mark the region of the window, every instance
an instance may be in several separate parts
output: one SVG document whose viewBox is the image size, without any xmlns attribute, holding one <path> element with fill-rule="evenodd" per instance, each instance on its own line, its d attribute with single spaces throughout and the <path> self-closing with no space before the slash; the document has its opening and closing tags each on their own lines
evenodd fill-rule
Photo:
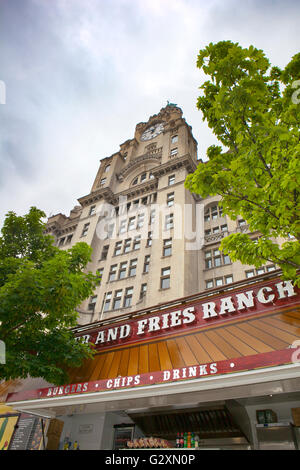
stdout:
<svg viewBox="0 0 300 470">
<path fill-rule="evenodd" d="M 96 212 L 96 205 L 94 205 L 90 207 L 89 216 L 91 216 L 95 214 Z"/>
<path fill-rule="evenodd" d="M 137 210 L 137 209 L 139 205 L 139 199 L 132 202 L 132 210 Z M 129 211 L 129 208 L 128 209 Z"/>
<path fill-rule="evenodd" d="M 165 230 L 168 230 L 173 228 L 174 227 L 173 214 L 168 214 L 167 216 L 166 214 L 165 221 Z"/>
<path fill-rule="evenodd" d="M 69 235 L 68 236 L 66 242 L 67 243 L 71 243 L 73 235 L 73 234 Z"/>
<path fill-rule="evenodd" d="M 211 234 L 211 229 L 206 229 L 205 232 L 205 236 L 207 236 Z"/>
<path fill-rule="evenodd" d="M 219 227 L 215 227 L 214 226 L 213 231 L 214 234 L 219 232 Z"/>
<path fill-rule="evenodd" d="M 89 305 L 88 306 L 88 310 L 90 311 L 94 311 L 95 309 L 95 307 L 97 299 L 97 295 L 93 296 L 90 299 Z"/>
<path fill-rule="evenodd" d="M 265 270 L 264 267 L 259 267 L 261 268 L 257 268 L 256 272 L 258 276 L 259 275 L 264 274 Z"/>
<path fill-rule="evenodd" d="M 105 167 L 105 171 L 106 173 L 109 172 L 110 168 L 110 164 L 109 164 Z"/>
<path fill-rule="evenodd" d="M 275 265 L 270 265 L 266 266 L 267 273 L 268 272 L 270 272 L 275 270 L 275 268 L 276 270 Z"/>
<path fill-rule="evenodd" d="M 204 222 L 209 222 L 209 221 L 218 219 L 218 217 L 222 217 L 222 208 L 217 205 L 214 205 L 207 208 L 204 213 Z"/>
<path fill-rule="evenodd" d="M 128 231 L 136 229 L 135 228 L 135 217 L 131 217 L 130 219 L 129 217 L 128 227 Z"/>
<path fill-rule="evenodd" d="M 170 267 L 166 267 L 168 268 L 162 268 L 161 273 L 161 278 L 160 285 L 161 289 L 166 289 L 170 287 Z"/>
<path fill-rule="evenodd" d="M 59 246 L 62 246 L 63 245 L 65 241 L 65 237 L 64 237 L 60 239 L 59 242 Z"/>
<path fill-rule="evenodd" d="M 152 232 L 150 232 L 152 231 L 148 232 L 148 238 L 146 244 L 147 247 L 150 247 L 152 244 Z"/>
<path fill-rule="evenodd" d="M 143 271 L 143 273 L 148 273 L 149 271 L 150 259 L 150 255 L 149 255 L 145 256 Z"/>
<path fill-rule="evenodd" d="M 121 306 L 122 290 L 116 290 L 115 293 L 113 301 L 113 310 L 119 309 Z"/>
<path fill-rule="evenodd" d="M 124 243 L 124 253 L 128 253 L 130 250 L 131 243 L 131 239 L 126 239 Z"/>
<path fill-rule="evenodd" d="M 128 287 L 130 288 L 126 288 L 124 299 L 124 307 L 130 307 L 132 303 L 133 289 L 133 287 Z"/>
<path fill-rule="evenodd" d="M 163 256 L 170 256 L 172 253 L 172 239 L 167 239 L 163 240 Z"/>
<path fill-rule="evenodd" d="M 137 259 L 135 259 L 130 261 L 129 270 L 129 276 L 132 277 L 130 276 L 134 276 L 136 275 Z"/>
<path fill-rule="evenodd" d="M 134 238 L 133 245 L 133 250 L 137 250 L 140 249 L 141 236 L 139 234 L 138 236 Z"/>
<path fill-rule="evenodd" d="M 221 230 L 222 232 L 227 231 L 228 231 L 228 229 L 227 224 L 223 224 L 225 225 L 221 225 Z"/>
<path fill-rule="evenodd" d="M 246 225 L 246 221 L 242 219 L 238 221 L 239 228 L 240 227 Z"/>
<path fill-rule="evenodd" d="M 154 179 L 154 175 L 150 172 L 149 177 L 149 179 Z"/>
<path fill-rule="evenodd" d="M 169 193 L 167 196 L 167 206 L 170 207 L 174 205 L 174 191 L 173 193 Z"/>
<path fill-rule="evenodd" d="M 231 263 L 231 259 L 230 259 L 229 255 L 225 255 L 224 253 L 223 258 L 223 264 L 229 264 Z"/>
<path fill-rule="evenodd" d="M 144 223 L 144 213 L 140 214 L 139 214 L 137 218 L 137 228 L 142 228 Z"/>
<path fill-rule="evenodd" d="M 132 185 L 136 185 L 138 182 L 138 177 L 137 177 L 133 180 Z"/>
<path fill-rule="evenodd" d="M 149 224 L 152 225 L 154 223 L 155 219 L 155 209 L 153 210 L 151 210 L 150 215 L 150 219 Z"/>
<path fill-rule="evenodd" d="M 107 258 L 108 251 L 109 249 L 109 245 L 107 245 L 103 247 L 101 255 L 101 260 L 106 260 Z"/>
<path fill-rule="evenodd" d="M 125 233 L 126 231 L 126 219 L 124 219 L 120 222 L 119 233 L 120 234 Z"/>
<path fill-rule="evenodd" d="M 120 242 L 116 242 L 115 246 L 114 255 L 116 256 L 121 254 L 122 246 L 122 241 L 118 241 Z"/>
<path fill-rule="evenodd" d="M 103 278 L 103 276 L 104 268 L 100 268 L 96 270 L 96 275 L 100 276 L 101 278 L 98 283 L 98 285 L 100 285 Z"/>
<path fill-rule="evenodd" d="M 109 282 L 114 280 L 116 279 L 117 265 L 112 265 L 110 268 L 109 276 L 108 280 Z"/>
<path fill-rule="evenodd" d="M 178 142 L 178 135 L 175 135 L 171 137 L 171 143 L 173 144 Z"/>
<path fill-rule="evenodd" d="M 145 283 L 141 285 L 140 295 L 140 299 L 142 299 L 146 296 L 147 288 L 147 284 Z"/>
<path fill-rule="evenodd" d="M 107 292 L 109 293 L 106 293 L 104 300 L 103 311 L 105 312 L 109 310 L 110 309 L 110 305 L 112 294 L 112 292 Z"/>
<path fill-rule="evenodd" d="M 146 205 L 147 205 L 148 198 L 146 197 L 145 197 L 141 199 L 141 204 L 145 206 Z"/>
<path fill-rule="evenodd" d="M 212 255 L 210 250 L 209 252 L 205 252 L 205 268 L 208 269 L 212 267 Z"/>
<path fill-rule="evenodd" d="M 206 283 L 206 289 L 209 289 L 214 287 L 214 283 L 213 280 L 207 280 Z"/>
<path fill-rule="evenodd" d="M 205 263 L 205 269 L 209 269 L 213 267 L 218 267 L 224 265 L 226 265 L 231 263 L 230 257 L 227 255 L 225 255 L 217 249 L 212 249 L 214 250 L 207 251 L 204 253 Z"/>
<path fill-rule="evenodd" d="M 169 175 L 168 181 L 168 185 L 170 186 L 174 184 L 175 182 L 175 175 L 171 175 L 170 177 Z"/>
<path fill-rule="evenodd" d="M 122 262 L 120 265 L 119 272 L 119 279 L 122 279 L 126 277 L 127 264 L 127 260 L 126 262 Z"/>
<path fill-rule="evenodd" d="M 223 278 L 218 278 L 215 280 L 216 286 L 217 287 L 222 286 L 223 284 Z"/>
<path fill-rule="evenodd" d="M 106 182 L 106 178 L 102 178 L 100 181 L 100 186 L 103 186 Z"/>
<path fill-rule="evenodd" d="M 146 180 L 147 176 L 147 173 L 143 173 L 141 176 L 141 180 L 140 178 L 141 183 Z"/>
<path fill-rule="evenodd" d="M 214 249 L 216 250 L 213 250 L 213 254 L 214 264 L 215 267 L 218 267 L 222 265 L 221 254 L 221 253 L 218 249 Z"/>
<path fill-rule="evenodd" d="M 246 278 L 251 278 L 255 275 L 254 270 L 250 270 L 245 272 L 246 276 Z"/>
<path fill-rule="evenodd" d="M 90 224 L 88 223 L 84 225 L 83 230 L 81 236 L 82 237 L 86 236 L 88 231 L 89 227 Z"/>
<path fill-rule="evenodd" d="M 231 284 L 233 281 L 233 276 L 231 275 L 227 275 L 229 276 L 225 276 L 225 284 Z"/>
<path fill-rule="evenodd" d="M 176 156 L 178 152 L 178 148 L 173 148 L 175 149 L 171 149 L 170 155 L 172 156 Z"/>
</svg>

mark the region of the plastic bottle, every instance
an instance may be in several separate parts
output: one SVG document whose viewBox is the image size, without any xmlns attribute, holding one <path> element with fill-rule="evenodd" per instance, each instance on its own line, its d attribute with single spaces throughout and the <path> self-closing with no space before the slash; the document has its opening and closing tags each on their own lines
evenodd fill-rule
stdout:
<svg viewBox="0 0 300 470">
<path fill-rule="evenodd" d="M 179 448 L 180 448 L 180 435 L 181 434 L 177 433 L 176 442 L 176 446 L 174 447 Z"/>
<path fill-rule="evenodd" d="M 183 448 L 184 446 L 184 438 L 183 433 L 181 433 L 180 442 L 180 448 Z"/>
<path fill-rule="evenodd" d="M 191 447 L 194 448 L 195 446 L 195 441 L 194 432 L 192 432 L 191 435 Z"/>
<path fill-rule="evenodd" d="M 184 448 L 187 448 L 187 432 L 185 432 L 184 435 Z"/>
<path fill-rule="evenodd" d="M 190 448 L 191 448 L 191 432 L 188 432 L 187 439 L 187 447 Z"/>
</svg>

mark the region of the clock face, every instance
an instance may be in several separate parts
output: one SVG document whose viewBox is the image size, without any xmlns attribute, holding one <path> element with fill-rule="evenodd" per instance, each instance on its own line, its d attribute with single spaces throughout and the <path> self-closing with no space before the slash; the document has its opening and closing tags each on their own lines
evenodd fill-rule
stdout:
<svg viewBox="0 0 300 470">
<path fill-rule="evenodd" d="M 143 141 L 146 141 L 151 139 L 155 137 L 160 134 L 164 130 L 164 126 L 163 123 L 158 123 L 146 129 L 141 136 L 141 138 L 139 138 Z"/>
</svg>

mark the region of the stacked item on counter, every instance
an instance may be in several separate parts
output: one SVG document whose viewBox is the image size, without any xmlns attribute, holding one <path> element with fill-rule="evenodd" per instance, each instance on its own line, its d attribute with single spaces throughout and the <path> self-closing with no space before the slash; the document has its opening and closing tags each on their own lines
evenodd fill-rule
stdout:
<svg viewBox="0 0 300 470">
<path fill-rule="evenodd" d="M 132 440 L 127 442 L 127 447 L 131 449 L 148 448 L 171 448 L 172 446 L 167 440 L 163 439 L 150 437 L 150 438 L 146 437 L 145 438 L 141 438 Z"/>
</svg>

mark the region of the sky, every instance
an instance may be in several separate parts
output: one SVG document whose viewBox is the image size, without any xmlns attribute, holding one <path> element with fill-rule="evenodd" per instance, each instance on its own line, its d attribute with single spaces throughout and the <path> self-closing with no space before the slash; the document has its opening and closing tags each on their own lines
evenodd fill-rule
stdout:
<svg viewBox="0 0 300 470">
<path fill-rule="evenodd" d="M 40 208 L 49 216 L 60 212 L 68 215 L 79 197 L 89 194 L 101 159 L 118 152 L 120 144 L 133 137 L 136 124 L 147 120 L 167 104 L 167 100 L 180 106 L 198 144 L 198 158 L 205 158 L 207 147 L 217 142 L 195 105 L 205 76 L 196 66 L 198 52 L 211 42 L 230 40 L 244 47 L 251 45 L 263 50 L 273 65 L 284 67 L 300 49 L 299 21 L 300 17 L 300 0 L 47 0 L 0 0 L 0 91 L 5 89 L 5 103 L 0 103 L 0 228 L 8 210 L 24 216 L 32 205 Z"/>
</svg>

